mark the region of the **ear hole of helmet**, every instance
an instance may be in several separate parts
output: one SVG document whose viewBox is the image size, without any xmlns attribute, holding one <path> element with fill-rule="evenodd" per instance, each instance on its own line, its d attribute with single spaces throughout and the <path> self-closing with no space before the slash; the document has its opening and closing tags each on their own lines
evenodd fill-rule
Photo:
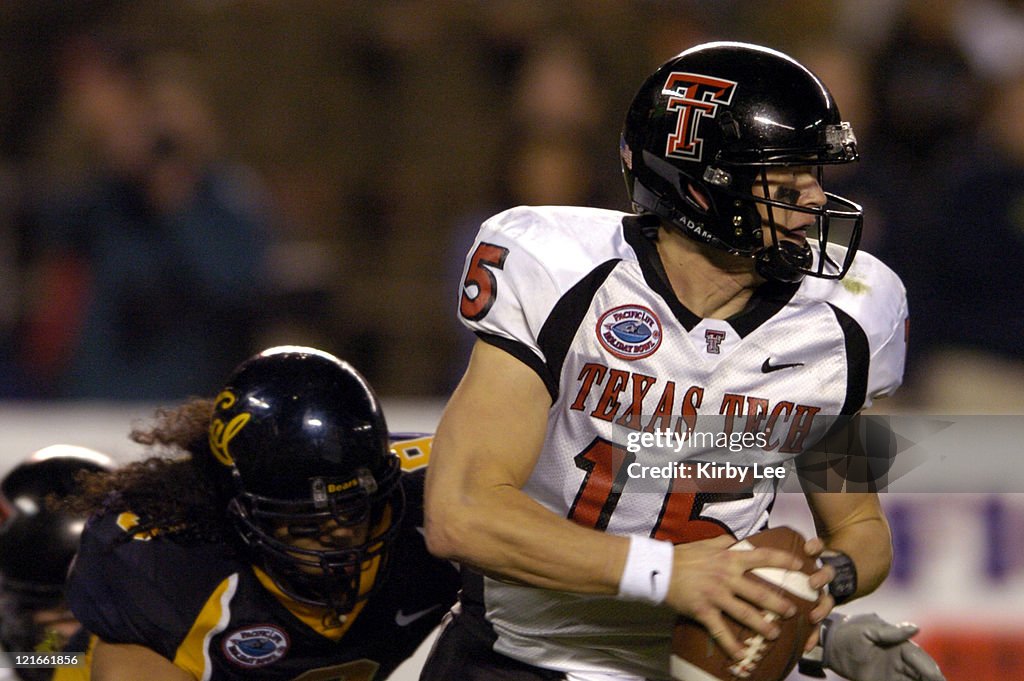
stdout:
<svg viewBox="0 0 1024 681">
<path fill-rule="evenodd" d="M 691 207 L 706 214 L 711 206 L 711 202 L 709 196 L 702 188 L 697 186 L 692 182 L 688 183 L 686 193 L 684 198 Z"/>
<path fill-rule="evenodd" d="M 762 220 L 754 202 L 735 198 L 723 197 L 723 203 L 727 203 L 720 212 L 730 223 L 732 231 L 731 242 L 739 253 L 750 254 L 762 247 Z"/>
<path fill-rule="evenodd" d="M 724 175 L 730 178 L 729 184 L 721 187 L 710 184 L 690 182 L 686 198 L 689 205 L 700 211 L 701 215 L 718 224 L 718 231 L 729 235 L 728 239 L 723 241 L 719 247 L 737 254 L 751 255 L 763 246 L 761 231 L 762 219 L 752 198 L 747 198 L 754 183 L 755 173 L 747 169 L 731 168 Z M 678 225 L 686 232 L 685 225 Z M 696 203 L 698 196 L 702 204 Z"/>
</svg>

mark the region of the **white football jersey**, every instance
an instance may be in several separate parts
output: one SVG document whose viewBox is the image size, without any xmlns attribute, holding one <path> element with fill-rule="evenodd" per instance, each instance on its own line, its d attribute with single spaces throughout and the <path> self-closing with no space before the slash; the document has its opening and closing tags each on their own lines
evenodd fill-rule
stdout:
<svg viewBox="0 0 1024 681">
<path fill-rule="evenodd" d="M 553 512 L 588 527 L 622 535 L 637 534 L 680 543 L 730 533 L 738 539 L 764 528 L 778 481 L 768 477 L 753 479 L 752 463 L 763 469 L 783 464 L 820 439 L 838 415 L 850 415 L 898 388 L 903 373 L 907 311 L 904 287 L 896 275 L 873 256 L 860 252 L 842 282 L 806 277 L 800 284 L 764 284 L 744 312 L 727 320 L 698 318 L 678 301 L 664 278 L 654 242 L 642 232 L 639 218 L 615 211 L 574 207 L 516 207 L 485 221 L 467 259 L 459 313 L 464 323 L 482 339 L 508 351 L 535 370 L 548 387 L 552 400 L 545 443 L 524 491 Z M 548 591 L 484 578 L 484 600 L 499 652 L 541 667 L 580 672 L 614 671 L 666 679 L 672 616 L 670 609 L 610 598 Z M 668 446 L 628 447 L 642 433 L 665 435 Z M 750 474 L 742 481 L 725 475 L 728 462 L 743 463 Z M 738 454 L 717 437 L 737 438 L 748 434 Z M 716 437 L 697 441 L 693 432 L 715 431 Z"/>
</svg>

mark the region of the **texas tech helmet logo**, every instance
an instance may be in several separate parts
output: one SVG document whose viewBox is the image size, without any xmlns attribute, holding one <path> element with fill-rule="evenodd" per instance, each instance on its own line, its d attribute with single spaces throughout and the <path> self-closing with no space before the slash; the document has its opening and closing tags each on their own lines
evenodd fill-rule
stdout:
<svg viewBox="0 0 1024 681">
<path fill-rule="evenodd" d="M 666 111 L 677 112 L 676 129 L 667 138 L 665 153 L 667 157 L 691 161 L 702 161 L 702 139 L 697 136 L 697 130 L 702 117 L 715 118 L 719 105 L 728 105 L 733 97 L 737 82 L 692 73 L 672 72 L 668 77 L 662 90 L 662 94 L 667 96 Z"/>
</svg>

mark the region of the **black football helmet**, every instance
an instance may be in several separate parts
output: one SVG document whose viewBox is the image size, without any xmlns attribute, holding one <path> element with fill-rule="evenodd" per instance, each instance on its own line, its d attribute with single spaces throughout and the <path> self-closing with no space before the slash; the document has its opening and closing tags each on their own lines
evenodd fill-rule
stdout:
<svg viewBox="0 0 1024 681">
<path fill-rule="evenodd" d="M 113 462 L 104 454 L 87 448 L 60 444 L 39 450 L 9 472 L 0 484 L 0 504 L 9 515 L 0 526 L 0 578 L 4 590 L 18 595 L 22 602 L 40 607 L 50 607 L 62 599 L 67 570 L 76 551 L 85 520 L 81 517 L 47 505 L 47 498 L 61 499 L 76 491 L 76 475 L 81 471 L 99 472 L 112 470 Z"/>
<path fill-rule="evenodd" d="M 242 538 L 261 567 L 284 593 L 300 602 L 325 607 L 340 615 L 351 610 L 358 602 L 367 598 L 382 580 L 388 561 L 388 549 L 397 532 L 404 509 L 399 458 L 390 451 L 387 426 L 376 395 L 362 376 L 348 364 L 323 351 L 305 347 L 283 346 L 266 350 L 238 366 L 216 399 L 209 435 L 210 450 L 217 463 L 231 475 L 227 508 Z M 335 548 L 324 542 L 325 527 L 366 528 L 366 541 Z M 299 548 L 292 543 L 300 538 L 316 539 L 318 548 Z"/>
<path fill-rule="evenodd" d="M 113 462 L 105 455 L 90 449 L 68 445 L 54 445 L 37 451 L 9 472 L 0 483 L 0 628 L 0 643 L 6 651 L 59 652 L 67 640 L 58 627 L 35 621 L 34 614 L 42 610 L 61 611 L 65 609 L 64 590 L 66 575 L 77 549 L 86 519 L 53 506 L 47 501 L 65 498 L 76 490 L 76 476 L 80 471 L 98 472 L 112 470 Z M 50 679 L 53 670 L 35 669 L 17 669 L 17 676 L 28 681 Z"/>
<path fill-rule="evenodd" d="M 769 280 L 797 281 L 805 275 L 831 279 L 842 279 L 851 264 L 859 242 L 863 218 L 861 206 L 847 199 L 828 193 L 825 207 L 799 206 L 751 194 L 755 182 L 762 182 L 764 196 L 769 195 L 764 171 L 777 166 L 816 166 L 820 185 L 822 166 L 857 161 L 856 139 L 849 123 L 844 122 L 828 89 L 813 73 L 789 56 L 765 47 L 735 42 L 716 42 L 695 46 L 668 61 L 643 83 L 628 110 L 620 143 L 620 157 L 630 199 L 636 211 L 655 214 L 697 240 L 733 254 L 755 258 L 758 271 Z M 808 246 L 778 239 L 773 208 L 814 214 L 815 225 L 807 229 Z M 758 204 L 765 206 L 770 238 L 765 242 Z"/>
</svg>

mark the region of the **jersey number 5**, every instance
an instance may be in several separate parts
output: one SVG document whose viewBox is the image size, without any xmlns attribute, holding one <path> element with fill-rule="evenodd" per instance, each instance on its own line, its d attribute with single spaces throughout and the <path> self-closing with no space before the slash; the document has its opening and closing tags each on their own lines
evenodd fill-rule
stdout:
<svg viewBox="0 0 1024 681">
<path fill-rule="evenodd" d="M 465 318 L 472 321 L 481 320 L 489 311 L 495 302 L 497 281 L 494 274 L 489 268 L 503 269 L 509 249 L 482 241 L 472 254 L 466 277 L 463 283 L 460 304 L 460 314 Z"/>
</svg>

